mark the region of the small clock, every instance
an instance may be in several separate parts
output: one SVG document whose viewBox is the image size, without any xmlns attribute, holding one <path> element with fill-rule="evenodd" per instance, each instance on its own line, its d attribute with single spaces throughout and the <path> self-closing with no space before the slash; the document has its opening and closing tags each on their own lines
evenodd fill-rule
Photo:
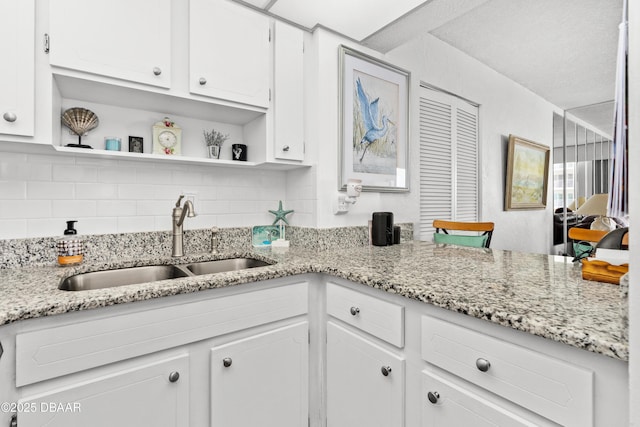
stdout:
<svg viewBox="0 0 640 427">
<path fill-rule="evenodd" d="M 176 155 L 181 155 L 181 128 L 176 125 L 169 118 L 165 117 L 162 121 L 155 123 L 153 127 L 153 154 Z"/>
</svg>

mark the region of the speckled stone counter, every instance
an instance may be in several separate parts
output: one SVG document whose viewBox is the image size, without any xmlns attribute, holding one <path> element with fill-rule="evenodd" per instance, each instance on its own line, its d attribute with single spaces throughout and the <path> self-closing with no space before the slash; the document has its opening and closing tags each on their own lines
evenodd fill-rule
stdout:
<svg viewBox="0 0 640 427">
<path fill-rule="evenodd" d="M 621 360 L 628 360 L 628 345 L 624 335 L 624 310 L 618 286 L 581 280 L 580 267 L 565 258 L 543 255 L 448 246 L 438 246 L 425 242 L 409 242 L 388 247 L 357 246 L 338 249 L 293 248 L 284 253 L 253 249 L 229 250 L 216 254 L 205 252 L 180 259 L 179 263 L 230 257 L 248 256 L 276 263 L 270 266 L 235 272 L 196 276 L 92 291 L 72 292 L 57 290 L 60 280 L 73 274 L 110 268 L 177 263 L 170 257 L 152 256 L 145 258 L 85 263 L 77 267 L 54 267 L 8 268 L 0 271 L 0 325 L 25 319 L 137 301 L 306 273 L 323 273 L 492 322 Z"/>
</svg>

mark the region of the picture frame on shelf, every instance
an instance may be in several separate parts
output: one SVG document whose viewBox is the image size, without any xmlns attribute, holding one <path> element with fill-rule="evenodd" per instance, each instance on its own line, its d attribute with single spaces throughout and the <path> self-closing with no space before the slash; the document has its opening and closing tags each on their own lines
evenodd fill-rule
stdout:
<svg viewBox="0 0 640 427">
<path fill-rule="evenodd" d="M 347 182 L 351 179 L 361 179 L 363 191 L 386 192 L 409 192 L 408 134 L 409 130 L 409 95 L 410 73 L 396 66 L 341 45 L 339 49 L 340 75 L 339 106 L 340 136 L 338 189 L 346 191 Z"/>
<path fill-rule="evenodd" d="M 129 136 L 129 152 L 136 153 L 143 153 L 143 137 Z"/>
<path fill-rule="evenodd" d="M 549 170 L 550 147 L 512 135 L 509 136 L 507 159 L 507 169 L 505 199 L 505 210 L 522 210 L 545 209 L 547 202 L 548 174 Z"/>
</svg>

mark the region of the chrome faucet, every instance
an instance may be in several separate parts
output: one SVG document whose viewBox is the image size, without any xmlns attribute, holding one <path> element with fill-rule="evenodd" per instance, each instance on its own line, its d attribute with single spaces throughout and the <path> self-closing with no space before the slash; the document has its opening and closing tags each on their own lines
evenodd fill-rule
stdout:
<svg viewBox="0 0 640 427">
<path fill-rule="evenodd" d="M 180 195 L 172 212 L 173 236 L 172 257 L 180 257 L 184 256 L 183 228 L 183 224 L 186 216 L 191 217 L 195 217 L 196 215 L 193 204 L 190 200 L 186 200 L 181 208 L 180 204 L 185 195 Z"/>
</svg>

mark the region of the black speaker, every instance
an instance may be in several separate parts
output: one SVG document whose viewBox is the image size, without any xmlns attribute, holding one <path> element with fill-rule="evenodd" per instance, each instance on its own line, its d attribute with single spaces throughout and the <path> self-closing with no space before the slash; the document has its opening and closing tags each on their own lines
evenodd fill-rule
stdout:
<svg viewBox="0 0 640 427">
<path fill-rule="evenodd" d="M 385 246 L 393 244 L 393 213 L 389 212 L 374 212 L 372 218 L 372 244 L 378 246 Z"/>
</svg>

